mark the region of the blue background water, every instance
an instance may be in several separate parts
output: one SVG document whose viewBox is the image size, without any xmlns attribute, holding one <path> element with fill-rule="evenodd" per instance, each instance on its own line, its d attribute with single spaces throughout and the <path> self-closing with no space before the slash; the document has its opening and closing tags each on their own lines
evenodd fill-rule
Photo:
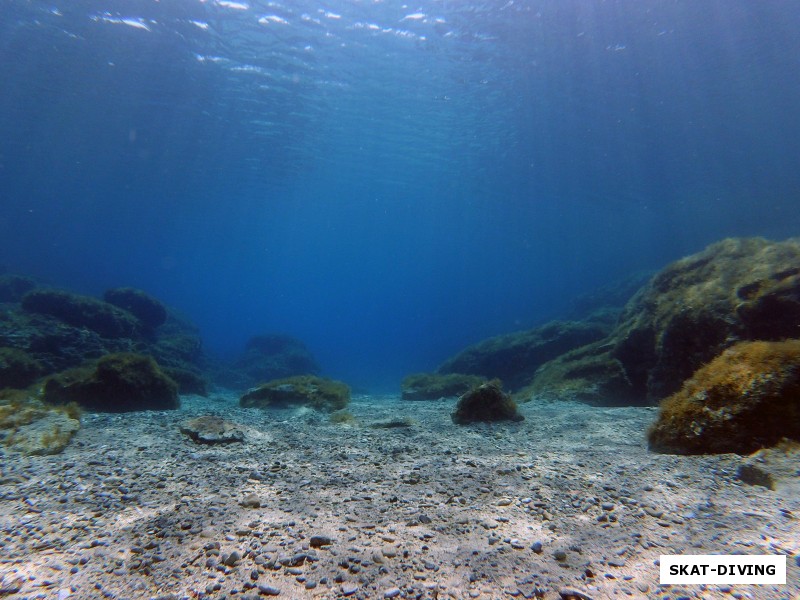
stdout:
<svg viewBox="0 0 800 600">
<path fill-rule="evenodd" d="M 285 332 L 305 340 L 329 374 L 372 389 L 393 388 L 409 372 L 431 368 L 468 343 L 502 332 L 528 327 L 559 314 L 572 297 L 643 268 L 655 268 L 727 235 L 762 235 L 779 239 L 798 234 L 800 178 L 800 15 L 796 2 L 736 0 L 520 1 L 302 1 L 1 0 L 0 13 L 0 260 L 9 270 L 36 275 L 63 286 L 97 295 L 110 286 L 136 285 L 184 311 L 200 326 L 209 351 L 234 356 L 253 333 Z"/>
</svg>

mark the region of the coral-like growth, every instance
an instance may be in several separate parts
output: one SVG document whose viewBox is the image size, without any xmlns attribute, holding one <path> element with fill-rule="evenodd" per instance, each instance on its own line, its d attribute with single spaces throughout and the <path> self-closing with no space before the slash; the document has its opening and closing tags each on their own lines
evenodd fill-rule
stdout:
<svg viewBox="0 0 800 600">
<path fill-rule="evenodd" d="M 178 385 L 163 373 L 152 357 L 129 353 L 120 353 L 105 356 L 99 360 L 94 368 L 85 368 L 73 369 L 48 378 L 44 386 L 43 397 L 45 401 L 54 404 L 77 403 L 84 408 L 92 411 L 119 412 L 142 410 L 163 410 L 179 408 Z"/>
<path fill-rule="evenodd" d="M 347 406 L 350 400 L 350 388 L 342 382 L 323 378 L 311 375 L 304 375 L 270 381 L 256 388 L 249 391 L 240 398 L 240 406 L 245 407 L 272 408 L 301 405 L 320 410 L 331 412 L 343 409 Z"/>
<path fill-rule="evenodd" d="M 728 349 L 685 382 L 682 389 L 663 401 L 658 419 L 648 432 L 649 446 L 655 451 L 685 454 L 718 453 L 750 453 L 761 448 L 774 445 L 784 438 L 800 440 L 800 339 L 780 342 L 742 342 Z"/>
<path fill-rule="evenodd" d="M 88 328 L 107 338 L 116 338 L 125 337 L 136 338 L 141 334 L 141 326 L 138 320 L 130 313 L 113 305 L 88 296 L 83 296 L 63 291 L 50 289 L 36 289 L 24 295 L 22 299 L 23 310 L 33 313 L 51 316 L 69 325 Z"/>
<path fill-rule="evenodd" d="M 502 386 L 499 380 L 494 380 L 477 387 L 463 395 L 459 400 L 455 411 L 451 416 L 454 423 L 459 424 L 468 424 L 473 422 L 516 421 L 521 421 L 525 418 L 518 412 L 516 404 L 510 396 L 502 391 Z"/>
<path fill-rule="evenodd" d="M 484 378 L 474 375 L 450 374 L 416 373 L 404 378 L 401 385 L 403 400 L 435 400 L 446 397 L 457 397 L 485 382 Z"/>
<path fill-rule="evenodd" d="M 153 329 L 165 323 L 167 316 L 167 309 L 160 301 L 141 290 L 127 287 L 108 289 L 103 296 L 105 301 L 129 312 L 139 319 L 146 328 Z"/>
</svg>

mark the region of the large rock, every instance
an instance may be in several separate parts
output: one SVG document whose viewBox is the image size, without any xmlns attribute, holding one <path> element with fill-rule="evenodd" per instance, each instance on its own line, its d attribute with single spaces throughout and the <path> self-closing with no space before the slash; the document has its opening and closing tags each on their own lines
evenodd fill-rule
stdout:
<svg viewBox="0 0 800 600">
<path fill-rule="evenodd" d="M 127 287 L 108 289 L 104 295 L 105 302 L 112 304 L 127 311 L 132 314 L 148 329 L 154 329 L 167 321 L 167 309 L 160 301 L 141 290 Z"/>
<path fill-rule="evenodd" d="M 15 388 L 24 388 L 30 385 L 39 377 L 43 374 L 43 367 L 37 360 L 28 353 L 22 350 L 16 348 L 0 347 L 0 389 L 8 387 Z"/>
<path fill-rule="evenodd" d="M 43 397 L 46 402 L 53 404 L 64 404 L 70 402 L 75 402 L 85 409 L 104 412 L 122 412 L 142 410 L 166 410 L 179 408 L 178 385 L 164 374 L 152 357 L 128 353 L 121 353 L 106 356 L 99 360 L 94 368 L 84 368 L 67 371 L 47 379 L 44 386 Z"/>
<path fill-rule="evenodd" d="M 295 406 L 304 406 L 320 410 L 331 412 L 345 408 L 350 400 L 350 388 L 342 382 L 313 376 L 297 376 L 268 382 L 254 389 L 250 390 L 240 398 L 240 406 L 245 407 L 270 408 L 283 408 Z"/>
<path fill-rule="evenodd" d="M 780 342 L 742 342 L 728 349 L 685 382 L 681 390 L 664 400 L 657 420 L 648 433 L 650 448 L 657 451 L 682 454 L 729 453 L 748 454 L 762 448 L 775 445 L 784 438 L 800 441 L 800 339 Z"/>
<path fill-rule="evenodd" d="M 311 375 L 319 373 L 319 365 L 302 341 L 287 335 L 272 334 L 254 336 L 247 342 L 244 353 L 226 370 L 218 375 L 220 382 L 235 388 L 246 388 L 272 380 L 301 375 Z"/>
<path fill-rule="evenodd" d="M 141 333 L 141 324 L 130 312 L 91 297 L 53 289 L 33 289 L 22 298 L 22 308 L 28 312 L 51 316 L 71 326 L 90 329 L 105 338 L 138 338 Z"/>
<path fill-rule="evenodd" d="M 600 343 L 559 359 L 561 365 L 545 365 L 534 378 L 533 389 L 547 388 L 556 397 L 560 388 L 564 390 L 563 398 L 585 397 L 598 404 L 653 404 L 678 390 L 694 371 L 737 342 L 756 339 L 775 340 L 800 336 L 800 240 L 794 239 L 776 243 L 759 238 L 723 240 L 696 254 L 673 263 L 657 274 L 626 306 L 615 329 Z M 587 360 L 597 369 L 596 377 L 583 368 Z"/>
<path fill-rule="evenodd" d="M 23 276 L 11 274 L 2 274 L 0 277 L 0 302 L 4 303 L 11 302 L 19 302 L 24 295 L 36 287 L 36 283 L 33 279 Z"/>
<path fill-rule="evenodd" d="M 538 367 L 544 363 L 575 348 L 591 343 L 604 337 L 608 332 L 607 326 L 596 322 L 588 322 L 554 321 L 538 328 L 494 337 L 470 346 L 441 365 L 437 371 L 441 374 L 457 373 L 481 376 L 487 379 L 501 379 L 507 389 L 516 390 L 528 384 L 533 378 Z"/>
<path fill-rule="evenodd" d="M 453 422 L 460 425 L 477 422 L 518 421 L 524 420 L 524 416 L 519 413 L 515 402 L 509 395 L 503 392 L 499 381 L 495 380 L 481 385 L 463 395 L 459 400 L 454 411 L 451 415 Z"/>
</svg>

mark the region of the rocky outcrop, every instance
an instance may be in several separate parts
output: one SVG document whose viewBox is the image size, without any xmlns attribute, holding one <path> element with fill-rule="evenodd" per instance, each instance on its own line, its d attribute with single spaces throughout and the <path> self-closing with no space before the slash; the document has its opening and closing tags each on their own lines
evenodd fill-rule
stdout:
<svg viewBox="0 0 800 600">
<path fill-rule="evenodd" d="M 145 328 L 152 330 L 166 322 L 167 316 L 167 309 L 160 301 L 141 290 L 128 287 L 108 289 L 104 295 L 105 302 L 126 310 L 137 318 Z"/>
<path fill-rule="evenodd" d="M 247 341 L 243 354 L 228 367 L 218 373 L 216 379 L 221 383 L 233 388 L 247 388 L 272 380 L 296 376 L 317 374 L 320 370 L 317 362 L 303 342 L 288 335 L 276 334 L 257 335 Z"/>
<path fill-rule="evenodd" d="M 467 348 L 441 365 L 437 372 L 441 374 L 466 374 L 480 376 L 487 379 L 500 379 L 506 388 L 516 391 L 531 382 L 538 367 L 544 363 L 578 347 L 597 341 L 607 335 L 609 329 L 601 323 L 590 322 L 555 321 L 530 330 L 493 337 Z"/>
<path fill-rule="evenodd" d="M 657 420 L 648 433 L 649 448 L 657 451 L 684 454 L 719 453 L 734 453 L 747 454 L 776 444 L 784 438 L 800 441 L 800 339 L 781 342 L 742 342 L 728 349 L 685 382 L 681 390 L 664 400 Z"/>
<path fill-rule="evenodd" d="M 531 389 L 535 391 L 547 390 L 555 397 L 588 399 L 596 404 L 653 404 L 678 390 L 694 371 L 737 342 L 748 340 L 777 340 L 800 336 L 800 241 L 770 242 L 760 238 L 725 239 L 696 254 L 675 262 L 657 274 L 626 306 L 615 329 L 600 343 L 560 358 L 557 364 L 547 364 L 536 374 Z"/>
<path fill-rule="evenodd" d="M 350 388 L 342 382 L 314 376 L 297 376 L 268 382 L 256 388 L 249 391 L 240 398 L 240 406 L 245 407 L 270 408 L 285 408 L 295 406 L 304 406 L 315 409 L 331 412 L 343 409 L 347 406 L 350 400 Z"/>
<path fill-rule="evenodd" d="M 74 402 L 87 410 L 105 412 L 122 412 L 144 410 L 167 410 L 179 408 L 178 385 L 164 374 L 152 357 L 128 353 L 121 353 L 106 356 L 100 359 L 93 368 L 82 368 L 70 370 L 51 377 L 46 380 L 43 391 L 43 399 L 50 404 L 63 404 Z"/>
<path fill-rule="evenodd" d="M 401 385 L 402 399 L 407 400 L 437 400 L 442 398 L 457 397 L 487 381 L 483 378 L 475 375 L 452 374 L 416 373 L 404 378 Z"/>
</svg>

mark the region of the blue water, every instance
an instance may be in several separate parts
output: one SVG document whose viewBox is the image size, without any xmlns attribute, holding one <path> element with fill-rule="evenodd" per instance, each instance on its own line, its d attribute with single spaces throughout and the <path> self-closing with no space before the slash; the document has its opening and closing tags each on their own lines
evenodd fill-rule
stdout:
<svg viewBox="0 0 800 600">
<path fill-rule="evenodd" d="M 488 336 L 535 325 L 561 314 L 572 297 L 641 269 L 656 269 L 725 236 L 754 234 L 780 239 L 800 233 L 800 11 L 796 2 L 737 0 L 462 0 L 332 0 L 327 2 L 246 0 L 0 0 L 0 261 L 8 270 L 39 276 L 57 285 L 95 294 L 119 284 L 140 287 L 180 309 L 200 326 L 208 351 L 223 357 L 235 355 L 252 334 L 281 331 L 303 339 L 329 375 L 372 389 L 394 389 L 407 372 L 430 369 L 465 345 Z"/>
</svg>

